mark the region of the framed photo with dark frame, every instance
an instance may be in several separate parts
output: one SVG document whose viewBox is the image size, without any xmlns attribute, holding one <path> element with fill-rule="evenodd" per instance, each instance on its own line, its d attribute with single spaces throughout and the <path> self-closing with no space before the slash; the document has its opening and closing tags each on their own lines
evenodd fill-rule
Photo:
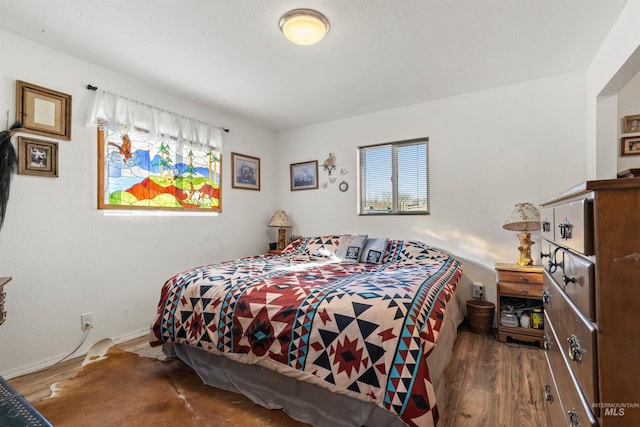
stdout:
<svg viewBox="0 0 640 427">
<path fill-rule="evenodd" d="M 621 156 L 636 155 L 640 155 L 640 135 L 636 136 L 628 137 L 621 137 Z"/>
<path fill-rule="evenodd" d="M 628 116 L 623 116 L 623 133 L 629 133 L 640 132 L 640 115 L 632 115 Z"/>
<path fill-rule="evenodd" d="M 231 154 L 232 170 L 232 188 L 246 189 L 260 191 L 260 160 L 259 158 L 232 152 Z"/>
<path fill-rule="evenodd" d="M 47 141 L 38 139 L 18 136 L 18 173 L 25 175 L 32 175 L 48 177 L 58 177 L 58 143 L 53 141 Z"/>
<path fill-rule="evenodd" d="M 22 123 L 23 127 L 21 131 L 29 133 L 67 140 L 71 140 L 71 111 L 72 99 L 71 95 L 49 89 L 29 83 L 17 80 L 16 85 L 16 120 Z"/>
<path fill-rule="evenodd" d="M 318 160 L 291 164 L 290 165 L 290 179 L 291 191 L 317 189 L 318 187 Z"/>
</svg>

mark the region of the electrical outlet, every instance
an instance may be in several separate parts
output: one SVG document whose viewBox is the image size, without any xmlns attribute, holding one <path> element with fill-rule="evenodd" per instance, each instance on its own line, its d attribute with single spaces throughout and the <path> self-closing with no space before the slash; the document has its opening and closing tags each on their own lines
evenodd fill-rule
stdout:
<svg viewBox="0 0 640 427">
<path fill-rule="evenodd" d="M 93 312 L 87 312 L 89 313 L 85 313 L 81 314 L 81 330 L 85 330 L 90 329 L 94 327 L 94 323 Z"/>
<path fill-rule="evenodd" d="M 482 283 L 478 282 L 473 282 L 472 285 L 472 297 L 476 299 L 484 299 L 485 295 L 484 289 L 484 285 Z"/>
</svg>

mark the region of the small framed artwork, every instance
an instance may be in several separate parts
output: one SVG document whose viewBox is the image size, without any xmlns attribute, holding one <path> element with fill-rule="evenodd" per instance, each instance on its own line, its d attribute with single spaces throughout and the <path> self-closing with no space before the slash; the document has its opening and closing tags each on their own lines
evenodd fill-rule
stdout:
<svg viewBox="0 0 640 427">
<path fill-rule="evenodd" d="M 24 128 L 20 129 L 25 132 L 67 140 L 71 140 L 71 109 L 72 99 L 70 95 L 18 80 L 16 83 L 16 120 L 22 123 Z"/>
<path fill-rule="evenodd" d="M 58 143 L 53 141 L 47 141 L 20 136 L 18 139 L 18 174 L 33 175 L 49 177 L 58 177 Z"/>
<path fill-rule="evenodd" d="M 255 190 L 260 191 L 260 159 L 255 157 L 245 155 L 231 152 L 232 168 L 232 188 Z"/>
<path fill-rule="evenodd" d="M 640 155 L 640 134 L 639 136 L 625 137 L 621 137 L 621 156 L 634 155 Z"/>
<path fill-rule="evenodd" d="M 629 116 L 625 116 L 623 119 L 623 133 L 627 133 L 640 132 L 640 115 L 631 115 Z"/>
<path fill-rule="evenodd" d="M 318 160 L 312 161 L 290 164 L 290 179 L 291 191 L 317 189 L 318 187 Z"/>
</svg>

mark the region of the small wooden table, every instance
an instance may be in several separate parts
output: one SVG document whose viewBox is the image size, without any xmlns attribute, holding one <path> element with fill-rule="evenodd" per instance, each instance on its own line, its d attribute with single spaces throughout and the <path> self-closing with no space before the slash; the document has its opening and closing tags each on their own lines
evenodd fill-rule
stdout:
<svg viewBox="0 0 640 427">
<path fill-rule="evenodd" d="M 518 326 L 506 326 L 501 323 L 501 315 L 505 304 L 513 304 L 522 305 L 525 310 L 529 310 L 534 306 L 542 308 L 542 266 L 521 266 L 514 264 L 506 264 L 498 263 L 495 267 L 497 274 L 497 305 L 498 327 L 498 340 L 505 343 L 509 337 L 515 340 L 530 342 L 537 342 L 543 349 L 544 341 L 544 330 L 531 327 L 526 328 Z"/>
</svg>

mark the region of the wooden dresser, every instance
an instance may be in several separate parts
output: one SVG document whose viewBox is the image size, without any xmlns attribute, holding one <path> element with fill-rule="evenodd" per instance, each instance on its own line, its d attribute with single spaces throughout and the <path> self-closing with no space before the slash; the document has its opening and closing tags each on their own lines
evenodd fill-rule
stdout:
<svg viewBox="0 0 640 427">
<path fill-rule="evenodd" d="M 545 344 L 548 369 L 544 393 L 546 404 L 554 426 L 587 427 L 640 426 L 640 177 L 612 180 L 588 181 L 555 197 L 542 205 L 541 220 L 543 275 L 543 300 L 545 308 Z"/>
</svg>

